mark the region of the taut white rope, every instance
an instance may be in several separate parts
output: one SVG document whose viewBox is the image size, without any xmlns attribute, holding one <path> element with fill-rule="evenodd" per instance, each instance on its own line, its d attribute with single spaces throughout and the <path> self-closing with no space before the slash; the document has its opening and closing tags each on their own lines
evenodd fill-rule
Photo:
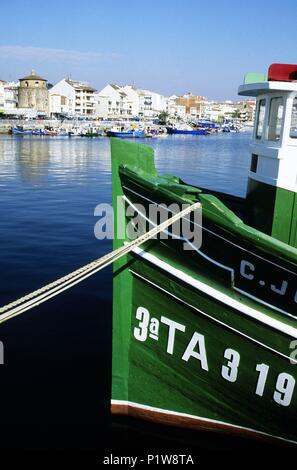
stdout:
<svg viewBox="0 0 297 470">
<path fill-rule="evenodd" d="M 197 202 L 189 206 L 154 228 L 132 241 L 94 261 L 60 278 L 55 281 L 0 308 L 0 324 L 44 302 L 77 284 L 90 276 L 103 269 L 123 256 L 138 246 L 152 238 L 159 233 L 163 231 L 178 220 L 191 212 L 201 207 L 201 203 Z"/>
</svg>

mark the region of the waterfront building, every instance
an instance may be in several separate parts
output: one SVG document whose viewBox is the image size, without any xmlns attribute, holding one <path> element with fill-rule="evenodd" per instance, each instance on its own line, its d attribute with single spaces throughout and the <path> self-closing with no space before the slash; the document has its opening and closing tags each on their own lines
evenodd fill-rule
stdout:
<svg viewBox="0 0 297 470">
<path fill-rule="evenodd" d="M 168 98 L 167 99 L 167 104 L 166 111 L 170 117 L 179 118 L 183 120 L 186 120 L 186 107 L 183 105 L 178 105 L 177 106 L 176 101 L 178 97 L 177 95 L 173 95 Z"/>
<path fill-rule="evenodd" d="M 107 84 L 100 92 L 96 94 L 96 116 L 103 119 L 123 117 L 132 117 L 132 102 L 129 103 L 129 99 L 127 94 L 122 87 L 115 84 Z"/>
<path fill-rule="evenodd" d="M 18 96 L 19 82 L 15 82 L 11 81 L 12 82 L 5 82 L 4 85 L 4 98 L 5 100 L 4 107 L 6 111 L 15 110 L 17 106 L 18 102 Z"/>
<path fill-rule="evenodd" d="M 113 84 L 107 84 L 97 95 L 97 105 L 96 114 L 97 116 L 105 119 L 110 118 L 129 118 L 133 117 L 152 118 L 157 116 L 161 111 L 165 111 L 167 107 L 167 99 L 163 96 L 157 93 L 147 90 L 142 90 L 130 85 L 121 86 Z"/>
<path fill-rule="evenodd" d="M 95 98 L 96 89 L 92 87 L 86 82 L 79 81 L 68 79 L 62 79 L 49 90 L 49 108 L 51 114 L 64 115 L 73 115 L 89 117 L 95 116 L 96 103 Z"/>
<path fill-rule="evenodd" d="M 62 79 L 49 90 L 49 110 L 51 115 L 55 114 L 60 115 L 75 115 L 75 105 L 76 99 L 75 89 L 71 85 L 66 79 Z"/>
<path fill-rule="evenodd" d="M 138 91 L 137 88 L 132 85 L 126 85 L 122 87 L 123 92 L 126 94 L 126 98 L 124 101 L 124 106 L 127 110 L 129 114 L 132 114 L 132 116 L 139 116 L 140 100 L 140 96 Z"/>
<path fill-rule="evenodd" d="M 31 74 L 20 79 L 20 82 L 18 90 L 18 107 L 36 110 L 37 112 L 46 113 L 48 112 L 48 95 L 47 80 L 36 74 L 35 70 L 32 70 Z"/>
<path fill-rule="evenodd" d="M 77 81 L 68 79 L 67 82 L 74 89 L 75 95 L 75 115 L 94 117 L 95 115 L 95 94 L 97 90 L 89 85 L 87 82 Z"/>
<path fill-rule="evenodd" d="M 139 106 L 139 117 L 150 118 L 157 117 L 162 111 L 166 111 L 167 107 L 167 98 L 160 94 L 147 90 L 138 90 L 139 95 L 140 99 Z"/>
<path fill-rule="evenodd" d="M 248 99 L 246 100 L 240 101 L 238 104 L 238 112 L 241 120 L 244 121 L 250 121 L 250 122 L 254 121 L 255 116 L 256 104 L 256 100 Z"/>
<path fill-rule="evenodd" d="M 193 95 L 192 93 L 188 93 L 182 96 L 178 96 L 175 101 L 176 106 L 184 106 L 185 108 L 186 115 L 190 118 L 196 119 L 201 117 L 202 113 L 202 108 L 206 101 L 206 100 L 207 99 L 202 96 L 198 95 Z"/>
<path fill-rule="evenodd" d="M 253 121 L 255 112 L 255 100 L 243 100 L 234 104 L 232 101 L 217 102 L 213 101 L 205 101 L 202 107 L 202 117 L 216 121 L 224 122 L 224 121 L 233 119 L 237 119 L 241 121 Z"/>
<path fill-rule="evenodd" d="M 0 112 L 6 114 L 11 110 L 16 108 L 17 104 L 18 88 L 19 84 L 16 82 L 7 82 L 3 80 L 0 80 Z"/>
<path fill-rule="evenodd" d="M 212 120 L 212 121 L 223 122 L 227 119 L 233 118 L 236 114 L 237 105 L 231 101 L 218 102 L 216 101 L 205 101 L 202 106 L 201 113 L 201 117 Z"/>
</svg>

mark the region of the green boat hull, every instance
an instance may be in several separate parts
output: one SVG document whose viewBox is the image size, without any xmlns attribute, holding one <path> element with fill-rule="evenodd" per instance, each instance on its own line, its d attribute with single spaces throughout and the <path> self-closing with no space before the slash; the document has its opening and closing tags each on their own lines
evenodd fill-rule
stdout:
<svg viewBox="0 0 297 470">
<path fill-rule="evenodd" d="M 115 212 L 114 234 L 118 234 L 118 197 L 122 198 L 125 207 L 140 203 L 147 208 L 149 204 L 192 203 L 200 200 L 202 207 L 202 246 L 194 250 L 184 250 L 182 239 L 151 240 L 116 262 L 114 266 L 113 295 L 113 359 L 111 408 L 113 413 L 126 414 L 155 422 L 190 428 L 216 431 L 263 439 L 297 442 L 296 417 L 297 406 L 296 377 L 296 360 L 293 341 L 297 338 L 296 321 L 296 276 L 297 250 L 247 226 L 227 207 L 214 196 L 185 184 L 175 177 L 159 177 L 154 167 L 152 150 L 148 147 L 112 139 L 113 190 L 113 204 Z M 128 240 L 115 236 L 114 249 L 121 246 Z"/>
</svg>

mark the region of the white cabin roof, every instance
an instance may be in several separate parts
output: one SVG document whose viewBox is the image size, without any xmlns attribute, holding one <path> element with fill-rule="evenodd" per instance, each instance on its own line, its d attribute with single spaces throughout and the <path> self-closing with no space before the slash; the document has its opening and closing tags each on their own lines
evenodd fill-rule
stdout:
<svg viewBox="0 0 297 470">
<path fill-rule="evenodd" d="M 238 95 L 245 96 L 257 96 L 261 94 L 272 92 L 283 91 L 291 92 L 297 91 L 297 81 L 292 81 L 288 82 L 282 81 L 265 81 L 267 82 L 262 82 L 245 84 L 241 85 L 238 90 Z"/>
</svg>

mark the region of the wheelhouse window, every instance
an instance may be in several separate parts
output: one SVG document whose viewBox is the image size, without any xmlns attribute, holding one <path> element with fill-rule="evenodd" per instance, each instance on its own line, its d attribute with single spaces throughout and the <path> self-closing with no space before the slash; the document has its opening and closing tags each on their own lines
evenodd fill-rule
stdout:
<svg viewBox="0 0 297 470">
<path fill-rule="evenodd" d="M 296 139 L 297 137 L 297 97 L 295 97 L 293 101 L 292 113 L 291 118 L 290 133 L 290 137 Z"/>
<path fill-rule="evenodd" d="M 278 141 L 280 138 L 281 131 L 283 119 L 283 114 L 284 106 L 282 97 L 275 97 L 270 100 L 269 118 L 268 125 L 268 130 L 267 139 L 270 141 Z"/>
<path fill-rule="evenodd" d="M 263 132 L 264 120 L 266 103 L 266 99 L 262 99 L 259 101 L 257 118 L 256 131 L 256 137 L 257 139 L 261 139 Z"/>
</svg>

